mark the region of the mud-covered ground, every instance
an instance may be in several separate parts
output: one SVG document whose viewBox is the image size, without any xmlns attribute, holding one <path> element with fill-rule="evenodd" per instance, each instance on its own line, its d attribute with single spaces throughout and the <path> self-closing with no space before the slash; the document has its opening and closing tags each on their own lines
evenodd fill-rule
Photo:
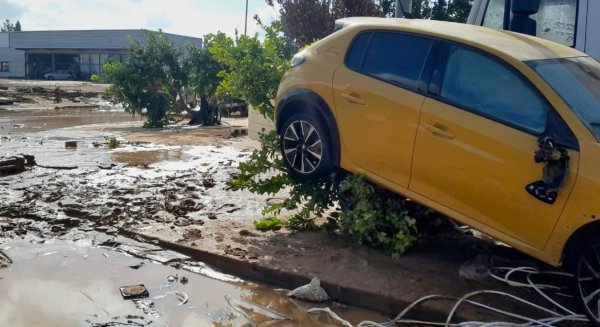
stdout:
<svg viewBox="0 0 600 327">
<path fill-rule="evenodd" d="M 25 313 L 48 312 L 55 308 L 39 299 L 39 289 L 52 284 L 72 302 L 81 301 L 81 307 L 73 305 L 54 318 L 59 321 L 67 316 L 77 323 L 51 323 L 44 326 L 112 326 L 127 322 L 127 315 L 141 315 L 133 324 L 185 326 L 192 325 L 236 326 L 244 323 L 235 319 L 224 302 L 224 294 L 230 294 L 269 305 L 297 318 L 294 326 L 336 326 L 332 320 L 305 315 L 306 304 L 296 304 L 268 288 L 229 280 L 206 293 L 205 288 L 216 283 L 177 268 L 202 265 L 191 258 L 160 248 L 158 244 L 172 244 L 249 264 L 307 277 L 318 276 L 337 292 L 331 295 L 387 313 L 392 313 L 422 296 L 437 294 L 458 297 L 475 290 L 490 289 L 507 291 L 547 306 L 531 292 L 509 287 L 483 274 L 465 278 L 463 264 L 481 254 L 506 258 L 503 264 L 545 266 L 492 241 L 455 230 L 448 230 L 426 238 L 399 260 L 393 260 L 384 253 L 362 246 L 342 236 L 323 232 L 297 233 L 283 230 L 263 233 L 254 230 L 252 222 L 260 217 L 264 204 L 287 194 L 262 195 L 230 190 L 226 184 L 258 144 L 245 137 L 231 137 L 232 130 L 245 128 L 245 119 L 228 119 L 222 126 L 207 128 L 178 125 L 158 130 L 142 129 L 140 117 L 132 117 L 118 108 L 96 104 L 89 107 L 33 108 L 33 104 L 0 107 L 0 156 L 23 153 L 34 155 L 38 164 L 22 173 L 0 176 L 0 248 L 13 257 L 12 268 L 0 270 L 0 293 L 14 295 L 0 298 L 0 311 L 19 321 L 9 326 L 42 326 L 41 320 L 24 320 Z M 117 291 L 120 284 L 132 284 L 145 280 L 161 318 L 122 301 Z M 350 309 L 330 302 L 337 312 L 354 323 L 367 319 L 382 321 L 383 317 L 368 311 Z M 426 305 L 419 318 L 440 317 L 440 312 L 449 312 L 451 308 L 447 303 Z M 488 321 L 499 317 L 473 308 L 459 311 L 461 317 Z M 174 283 L 172 288 L 163 288 L 166 278 L 174 274 L 184 275 L 195 282 L 186 285 Z M 138 269 L 128 268 L 137 262 L 121 253 L 132 254 L 146 263 L 159 262 L 175 265 L 168 267 L 146 264 Z M 188 292 L 190 305 L 179 308 L 177 297 L 165 292 Z M 83 88 L 102 88 L 84 83 L 61 87 L 78 92 Z M 529 309 L 507 305 L 521 314 L 534 315 Z M 120 147 L 111 150 L 107 143 L 112 137 L 119 141 Z M 506 298 L 499 298 L 485 303 L 504 306 Z M 76 141 L 77 148 L 65 148 L 66 141 Z M 38 82 L 23 82 L 26 87 L 39 87 Z M 205 269 L 195 269 L 213 277 L 220 277 Z M 22 86 L 11 82 L 11 90 Z M 286 284 L 281 280 L 273 280 L 273 284 Z M 344 294 L 349 288 L 355 295 Z M 368 298 L 375 293 L 378 300 Z M 33 293 L 28 286 L 37 287 Z"/>
</svg>

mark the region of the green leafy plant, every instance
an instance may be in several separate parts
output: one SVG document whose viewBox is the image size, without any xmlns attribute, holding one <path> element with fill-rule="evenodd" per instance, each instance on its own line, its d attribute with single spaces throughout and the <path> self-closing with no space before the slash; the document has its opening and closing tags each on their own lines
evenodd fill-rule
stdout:
<svg viewBox="0 0 600 327">
<path fill-rule="evenodd" d="M 111 149 L 115 149 L 119 147 L 120 146 L 120 142 L 114 137 L 110 137 L 108 140 L 108 148 Z"/>
</svg>

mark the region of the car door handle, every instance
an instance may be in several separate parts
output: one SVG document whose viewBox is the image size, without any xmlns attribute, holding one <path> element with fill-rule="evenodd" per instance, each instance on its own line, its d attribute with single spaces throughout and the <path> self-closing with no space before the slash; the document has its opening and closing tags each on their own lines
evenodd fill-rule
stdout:
<svg viewBox="0 0 600 327">
<path fill-rule="evenodd" d="M 363 98 L 358 95 L 359 94 L 354 93 L 348 94 L 350 93 L 341 93 L 341 96 L 349 102 L 352 103 L 362 105 L 366 105 L 367 103 L 367 101 Z"/>
<path fill-rule="evenodd" d="M 454 139 L 455 137 L 454 133 L 449 132 L 447 127 L 444 125 L 437 123 L 433 124 L 424 124 L 425 129 L 437 136 L 438 136 L 449 139 Z"/>
</svg>

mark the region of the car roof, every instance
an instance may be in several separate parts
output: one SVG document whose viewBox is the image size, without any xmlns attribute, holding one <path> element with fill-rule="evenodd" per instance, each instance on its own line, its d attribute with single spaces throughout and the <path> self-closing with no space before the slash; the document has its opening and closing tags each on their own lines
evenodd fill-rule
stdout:
<svg viewBox="0 0 600 327">
<path fill-rule="evenodd" d="M 417 33 L 455 41 L 493 52 L 512 57 L 520 61 L 586 56 L 586 54 L 566 46 L 543 39 L 523 34 L 507 31 L 466 24 L 431 20 L 369 17 L 352 17 L 338 20 L 344 27 L 353 26 L 362 29 L 375 29 L 396 30 Z"/>
</svg>

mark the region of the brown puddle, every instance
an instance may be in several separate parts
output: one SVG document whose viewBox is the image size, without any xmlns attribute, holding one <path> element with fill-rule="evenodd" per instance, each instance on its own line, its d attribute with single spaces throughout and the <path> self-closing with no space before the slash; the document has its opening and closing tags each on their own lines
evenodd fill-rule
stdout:
<svg viewBox="0 0 600 327">
<path fill-rule="evenodd" d="M 181 148 L 177 149 L 146 150 L 131 152 L 114 152 L 111 156 L 113 161 L 126 164 L 133 166 L 142 166 L 163 161 L 182 161 L 190 158 L 190 156 L 185 154 Z"/>
<path fill-rule="evenodd" d="M 138 122 L 142 119 L 138 116 L 133 117 L 128 113 L 121 111 L 100 111 L 87 108 L 73 108 L 71 109 L 49 110 L 40 110 L 36 109 L 26 110 L 0 110 L 0 134 L 8 132 L 15 133 L 20 133 L 37 132 L 69 127 L 94 124 L 104 124 L 126 122 Z"/>
<path fill-rule="evenodd" d="M 263 322 L 271 326 L 341 326 L 324 314 L 316 315 L 307 314 L 305 310 L 315 305 L 290 300 L 284 293 L 277 292 L 267 287 L 245 282 L 226 282 L 130 256 L 103 248 L 80 246 L 73 242 L 51 241 L 47 244 L 32 244 L 27 241 L 9 241 L 1 246 L 14 262 L 11 267 L 0 271 L 0 326 L 24 327 L 103 326 L 119 326 L 133 321 L 138 326 L 248 326 L 248 321 L 235 315 L 224 299 L 225 295 L 236 297 L 262 305 L 280 313 L 293 317 L 293 321 L 274 322 L 257 314 L 248 313 L 259 327 Z M 151 305 L 145 308 L 146 312 L 136 306 L 133 301 L 123 299 L 119 291 L 120 286 L 144 284 L 148 290 Z M 348 308 L 334 310 L 343 318 L 355 324 L 363 320 L 386 321 L 381 315 L 365 310 Z M 182 305 L 179 299 L 175 296 L 176 292 L 185 292 L 189 298 L 188 302 Z M 179 281 L 168 282 L 168 276 L 177 276 Z M 144 262 L 138 269 L 129 268 Z M 181 277 L 187 278 L 183 284 Z"/>
</svg>

